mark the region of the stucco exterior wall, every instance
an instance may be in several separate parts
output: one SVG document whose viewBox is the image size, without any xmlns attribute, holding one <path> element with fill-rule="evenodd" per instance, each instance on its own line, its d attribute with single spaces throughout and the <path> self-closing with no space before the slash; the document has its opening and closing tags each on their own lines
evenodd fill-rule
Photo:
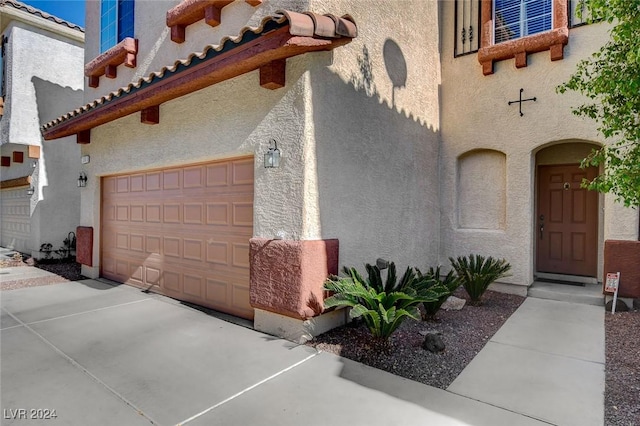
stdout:
<svg viewBox="0 0 640 426">
<path fill-rule="evenodd" d="M 311 2 L 311 9 L 319 13 L 350 14 L 359 25 L 357 38 L 347 46 L 335 50 L 325 63 L 315 62 L 310 74 L 312 101 L 307 110 L 309 147 L 307 157 L 305 231 L 307 238 L 340 238 L 340 266 L 362 267 L 364 263 L 373 263 L 379 256 L 394 261 L 400 266 L 436 266 L 439 236 L 438 182 L 439 124 L 439 94 L 440 74 L 438 44 L 438 8 L 436 2 L 412 1 L 395 1 L 391 10 L 387 1 L 359 2 L 335 0 Z"/>
<path fill-rule="evenodd" d="M 568 79 L 579 60 L 586 57 L 606 41 L 608 36 L 606 23 L 596 24 L 570 29 L 569 44 L 565 47 L 563 60 L 551 62 L 548 51 L 528 55 L 528 67 L 517 69 L 513 59 L 496 62 L 493 75 L 484 76 L 476 54 L 454 58 L 454 2 L 441 2 L 442 14 L 442 95 L 441 208 L 442 212 L 440 258 L 445 264 L 447 257 L 476 253 L 506 258 L 513 266 L 512 275 L 503 282 L 524 285 L 532 284 L 535 271 L 534 215 L 536 206 L 535 191 L 536 152 L 544 147 L 569 142 L 579 142 L 600 145 L 605 142 L 597 132 L 595 123 L 575 116 L 571 113 L 571 109 L 584 101 L 576 93 L 556 94 L 556 87 Z M 502 152 L 506 155 L 506 227 L 498 230 L 463 229 L 456 224 L 458 212 L 456 182 L 458 158 L 474 149 L 490 149 Z M 604 210 L 600 218 L 599 249 L 601 254 L 603 240 L 613 233 L 628 240 L 637 238 L 637 213 L 611 201 L 610 196 L 601 197 L 600 211 Z M 525 102 L 522 106 L 523 116 L 518 114 L 518 104 L 508 105 L 508 101 L 518 100 L 520 88 L 524 89 L 523 98 L 536 97 L 536 101 Z M 559 148 L 551 156 L 563 156 L 563 149 Z"/>
<path fill-rule="evenodd" d="M 91 179 L 82 191 L 82 225 L 94 227 L 94 267 L 83 266 L 83 273 L 94 277 L 99 273 L 100 223 L 100 176 L 249 155 L 255 157 L 254 237 L 305 240 L 337 238 L 340 242 L 340 265 L 358 266 L 382 256 L 403 265 L 425 266 L 437 262 L 438 236 L 438 93 L 439 77 L 437 32 L 425 33 L 415 43 L 416 31 L 428 21 L 436 28 L 438 16 L 436 2 L 406 1 L 407 10 L 391 18 L 386 2 L 328 2 L 270 1 L 255 9 L 240 1 L 223 8 L 222 24 L 214 29 L 201 22 L 187 27 L 186 42 L 179 46 L 170 40 L 165 22 L 165 11 L 177 2 L 136 3 L 136 36 L 139 40 L 138 70 L 119 67 L 117 79 L 100 78 L 100 87 L 85 92 L 85 100 L 90 100 L 126 84 L 220 40 L 224 35 L 236 35 L 242 26 L 258 24 L 262 17 L 281 9 L 352 15 L 357 24 L 360 18 L 359 36 L 350 44 L 330 52 L 311 53 L 287 60 L 286 87 L 273 91 L 260 88 L 256 71 L 162 104 L 159 125 L 141 125 L 138 113 L 92 129 L 90 144 L 82 147 L 82 153 L 91 155 L 91 162 L 83 168 Z M 90 1 L 87 6 L 87 47 L 85 62 L 97 56 L 96 34 L 98 9 Z M 282 153 L 281 168 L 265 170 L 262 157 L 273 137 Z M 383 30 L 369 22 L 384 22 L 395 20 Z M 363 54 L 365 47 L 372 53 L 366 62 Z"/>
<path fill-rule="evenodd" d="M 13 163 L 9 168 L 3 167 L 2 176 L 4 180 L 30 175 L 35 192 L 30 201 L 29 238 L 17 244 L 13 248 L 39 258 L 38 249 L 42 243 L 49 242 L 57 249 L 70 232 L 79 224 L 80 195 L 76 185 L 77 172 L 80 161 L 80 148 L 75 143 L 75 138 L 66 138 L 53 144 L 49 143 L 43 144 L 40 128 L 42 124 L 75 108 L 82 102 L 83 79 L 82 75 L 83 49 L 78 35 L 72 38 L 44 29 L 52 27 L 50 20 L 43 24 L 43 28 L 36 27 L 38 20 L 33 18 L 34 24 L 18 21 L 10 21 L 3 34 L 8 38 L 6 53 L 6 83 L 5 112 L 0 123 L 3 155 L 10 155 L 14 151 L 24 151 L 24 163 Z M 28 158 L 27 145 L 40 147 L 40 157 L 33 168 L 34 159 Z"/>
</svg>

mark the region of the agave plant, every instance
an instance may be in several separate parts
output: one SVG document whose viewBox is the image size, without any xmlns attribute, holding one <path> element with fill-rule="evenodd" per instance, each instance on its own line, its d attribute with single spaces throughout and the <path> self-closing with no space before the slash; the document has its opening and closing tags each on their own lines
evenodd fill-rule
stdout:
<svg viewBox="0 0 640 426">
<path fill-rule="evenodd" d="M 430 302 L 424 302 L 423 306 L 425 310 L 425 319 L 430 320 L 434 320 L 436 314 L 440 309 L 442 305 L 447 299 L 461 284 L 460 280 L 452 269 L 443 279 L 441 275 L 441 267 L 440 265 L 436 268 L 430 267 L 428 271 L 424 274 L 416 267 L 418 278 L 432 283 L 442 295 L 436 301 Z"/>
<path fill-rule="evenodd" d="M 479 304 L 482 296 L 490 284 L 503 277 L 508 276 L 508 272 L 512 266 L 503 259 L 495 259 L 490 256 L 486 259 L 480 255 L 470 255 L 467 257 L 449 258 L 452 266 L 465 289 L 469 295 L 473 304 Z"/>
<path fill-rule="evenodd" d="M 355 268 L 343 268 L 348 277 L 331 277 L 325 284 L 325 289 L 334 293 L 331 297 L 325 299 L 324 304 L 325 308 L 347 306 L 352 308 L 349 315 L 353 319 L 362 317 L 373 336 L 385 342 L 407 317 L 420 320 L 419 312 L 417 308 L 420 303 L 428 302 L 437 300 L 441 295 L 438 291 L 431 289 L 425 279 L 419 279 L 412 269 L 408 267 L 402 278 L 398 282 L 394 263 L 390 263 L 386 281 L 383 282 L 379 268 L 367 264 L 368 279 L 364 279 Z"/>
</svg>

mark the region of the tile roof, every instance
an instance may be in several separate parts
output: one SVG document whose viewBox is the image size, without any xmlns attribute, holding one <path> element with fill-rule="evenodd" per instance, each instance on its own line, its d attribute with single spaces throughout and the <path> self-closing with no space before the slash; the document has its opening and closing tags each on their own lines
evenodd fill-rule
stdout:
<svg viewBox="0 0 640 426">
<path fill-rule="evenodd" d="M 160 82 L 166 78 L 176 76 L 194 66 L 215 58 L 220 54 L 228 52 L 241 45 L 272 33 L 276 30 L 284 28 L 288 25 L 290 35 L 305 38 L 312 38 L 326 41 L 324 50 L 329 50 L 341 44 L 333 44 L 342 39 L 348 42 L 357 36 L 357 28 L 353 19 L 349 14 L 338 17 L 330 14 L 318 15 L 311 12 L 298 13 L 290 11 L 278 10 L 275 15 L 265 17 L 258 27 L 243 27 L 237 37 L 224 37 L 218 45 L 208 45 L 200 52 L 193 52 L 185 59 L 175 61 L 172 65 L 164 67 L 135 82 L 103 96 L 43 125 L 41 130 L 46 140 L 67 136 L 94 127 L 88 125 L 78 126 L 72 131 L 58 131 L 53 135 L 56 128 L 77 120 L 87 113 L 93 112 L 110 104 Z M 296 53 L 286 56 L 291 57 L 305 52 L 305 45 L 299 45 Z M 306 51 L 321 50 L 320 48 L 315 48 L 310 44 Z M 143 109 L 143 107 L 119 116 L 118 118 Z M 99 125 L 112 120 L 100 120 Z"/>
<path fill-rule="evenodd" d="M 5 6 L 9 6 L 19 10 L 22 10 L 28 13 L 45 19 L 53 22 L 84 33 L 84 28 L 72 23 L 40 10 L 28 5 L 15 0 L 0 0 L 0 7 Z"/>
</svg>

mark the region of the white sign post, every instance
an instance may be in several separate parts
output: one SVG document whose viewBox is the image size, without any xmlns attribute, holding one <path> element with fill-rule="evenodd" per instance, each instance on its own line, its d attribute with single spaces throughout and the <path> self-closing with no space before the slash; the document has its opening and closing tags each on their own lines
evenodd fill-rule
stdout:
<svg viewBox="0 0 640 426">
<path fill-rule="evenodd" d="M 605 292 L 613 292 L 614 294 L 612 304 L 612 309 L 611 311 L 613 315 L 615 312 L 617 301 L 618 291 L 620 276 L 620 272 L 615 273 L 607 273 L 606 278 L 605 288 Z"/>
</svg>

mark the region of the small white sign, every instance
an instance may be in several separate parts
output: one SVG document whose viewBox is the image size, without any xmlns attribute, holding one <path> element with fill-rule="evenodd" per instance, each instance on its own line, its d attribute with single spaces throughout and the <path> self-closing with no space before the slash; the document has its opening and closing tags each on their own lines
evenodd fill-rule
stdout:
<svg viewBox="0 0 640 426">
<path fill-rule="evenodd" d="M 619 277 L 620 279 L 619 273 L 607 273 L 606 278 L 605 288 L 605 292 L 610 292 L 615 293 L 618 289 L 619 281 Z"/>
<path fill-rule="evenodd" d="M 615 273 L 607 273 L 606 277 L 605 288 L 605 292 L 614 292 L 611 311 L 613 315 L 615 312 L 617 301 L 618 291 L 620 276 L 620 272 Z"/>
</svg>

